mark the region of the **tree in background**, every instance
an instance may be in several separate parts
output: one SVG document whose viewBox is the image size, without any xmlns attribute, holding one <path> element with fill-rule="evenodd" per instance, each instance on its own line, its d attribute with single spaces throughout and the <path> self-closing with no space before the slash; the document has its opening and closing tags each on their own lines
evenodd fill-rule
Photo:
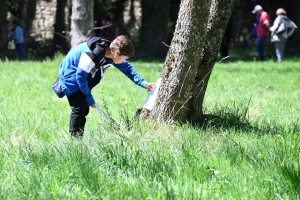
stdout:
<svg viewBox="0 0 300 200">
<path fill-rule="evenodd" d="M 70 47 L 69 46 L 70 41 L 69 40 L 67 32 L 68 32 L 68 29 L 66 25 L 67 24 L 65 20 L 66 18 L 66 13 L 65 11 L 68 0 L 59 0 L 58 2 L 57 0 L 54 28 L 53 42 L 53 46 L 52 48 L 54 52 L 60 51 L 64 53 L 67 53 Z"/>
<path fill-rule="evenodd" d="M 7 35 L 8 37 L 7 23 L 7 19 L 6 21 L 7 15 L 7 0 L 1 0 L 0 3 L 0 25 L 1 23 L 0 30 L 0 49 L 6 49 L 7 44 L 8 40 Z"/>
<path fill-rule="evenodd" d="M 162 57 L 164 58 L 166 54 L 168 49 L 162 42 L 166 43 L 168 39 L 168 27 L 170 7 L 170 0 L 142 0 L 142 26 L 140 31 L 139 50 L 145 52 L 145 56 L 150 57 Z"/>
<path fill-rule="evenodd" d="M 209 78 L 216 60 L 221 41 L 225 31 L 228 21 L 230 17 L 233 5 L 233 0 L 205 0 L 201 1 L 195 0 L 181 0 L 180 9 L 174 34 L 167 56 L 161 76 L 162 81 L 154 107 L 151 114 L 158 120 L 164 120 L 168 122 L 174 120 L 184 122 L 189 121 L 193 123 L 200 123 L 203 118 L 203 114 L 202 107 L 205 93 Z"/>
<path fill-rule="evenodd" d="M 78 18 L 82 17 L 86 22 L 85 16 L 89 16 L 91 22 L 80 24 L 80 22 L 75 20 L 73 29 L 78 31 L 82 30 L 83 37 L 87 33 L 86 29 L 92 28 L 94 17 L 98 15 L 102 17 L 109 15 L 113 23 L 117 28 L 117 34 L 124 34 L 128 35 L 138 49 L 137 53 L 141 53 L 145 56 L 161 57 L 165 57 L 175 28 L 180 0 L 168 0 L 164 1 L 154 0 L 94 0 L 85 1 L 77 0 L 80 5 L 78 11 L 82 13 L 80 9 L 87 10 L 95 2 L 94 13 L 88 11 Z M 56 47 L 64 42 L 56 33 L 53 38 L 49 37 L 40 37 L 41 34 L 45 34 L 45 29 L 50 30 L 53 28 L 48 25 L 55 19 L 53 30 L 58 33 L 62 33 L 64 24 L 66 26 L 64 31 L 70 31 L 71 21 L 69 16 L 71 5 L 69 10 L 63 8 L 65 0 L 0 0 L 0 20 L 2 23 L 0 35 L 0 54 L 5 56 L 7 43 L 6 36 L 10 27 L 11 19 L 6 17 L 12 16 L 20 19 L 24 29 L 25 41 L 25 45 L 33 51 L 32 53 L 42 57 L 51 56 L 53 51 L 62 50 Z M 275 13 L 278 8 L 282 7 L 287 11 L 288 16 L 300 27 L 300 7 L 299 0 L 291 0 L 287 1 L 277 0 L 253 0 L 249 1 L 241 0 L 234 0 L 233 23 L 231 47 L 253 47 L 254 41 L 251 35 L 255 18 L 251 12 L 256 4 L 262 5 L 265 10 L 267 10 L 273 20 L 276 18 Z M 287 56 L 291 52 L 295 55 L 299 55 L 300 43 L 300 32 L 297 31 L 295 39 L 293 43 L 287 43 Z M 43 11 L 53 5 L 57 5 L 58 11 L 52 13 L 54 18 L 49 19 L 45 19 L 47 23 L 41 24 L 42 20 L 40 16 L 45 17 Z M 130 18 L 129 22 L 125 20 L 124 12 L 128 12 L 126 5 L 131 5 L 130 10 Z M 134 13 L 138 12 L 138 19 L 135 19 Z M 36 14 L 40 21 L 36 24 Z M 138 5 L 142 3 L 142 10 Z M 273 53 L 273 47 L 270 43 L 271 48 Z M 162 42 L 168 44 L 163 46 Z M 67 0 L 69 3 L 73 0 Z M 142 14 L 142 21 L 140 15 L 140 14 Z M 62 15 L 66 15 L 64 19 Z M 68 51 L 68 49 L 62 51 Z"/>
<path fill-rule="evenodd" d="M 113 24 L 117 26 L 117 35 L 123 34 L 127 35 L 128 28 L 124 23 L 124 18 L 123 13 L 127 3 L 133 1 L 131 0 L 95 0 L 94 7 L 94 19 L 98 26 L 102 26 L 104 25 L 100 22 L 103 20 L 110 18 L 112 23 Z"/>
<path fill-rule="evenodd" d="M 113 15 L 112 23 L 115 24 L 116 24 L 117 30 L 117 35 L 122 35 L 120 34 L 128 35 L 128 30 L 125 25 L 124 22 L 124 18 L 123 14 L 124 10 L 124 5 L 127 0 L 114 0 L 116 1 L 111 1 L 108 8 L 108 13 L 111 13 L 112 17 Z"/>
<path fill-rule="evenodd" d="M 88 31 L 93 28 L 93 12 L 94 0 L 72 0 L 72 6 L 71 25 L 71 29 L 70 33 L 71 39 L 71 47 L 73 47 L 84 41 L 85 41 Z"/>
</svg>

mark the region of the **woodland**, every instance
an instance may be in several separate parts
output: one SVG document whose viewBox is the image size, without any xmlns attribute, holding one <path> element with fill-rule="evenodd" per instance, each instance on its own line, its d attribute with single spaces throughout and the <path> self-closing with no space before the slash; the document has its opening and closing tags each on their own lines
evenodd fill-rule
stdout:
<svg viewBox="0 0 300 200">
<path fill-rule="evenodd" d="M 87 0 L 83 1 L 73 0 L 0 0 L 0 22 L 2 25 L 0 28 L 0 57 L 4 58 L 8 54 L 7 49 L 8 35 L 10 31 L 13 19 L 20 19 L 24 30 L 25 42 L 25 48 L 31 50 L 32 57 L 45 57 L 52 56 L 57 52 L 67 53 L 71 47 L 70 42 L 72 7 L 76 2 L 84 2 L 92 6 L 90 16 L 85 20 L 90 20 L 86 29 L 91 30 L 95 24 L 91 23 L 109 17 L 116 28 L 116 35 L 124 34 L 129 36 L 135 45 L 136 53 L 145 57 L 151 58 L 165 58 L 174 33 L 175 28 L 181 1 L 179 0 L 167 0 L 163 1 L 159 0 Z M 256 4 L 260 4 L 270 15 L 273 20 L 276 18 L 275 12 L 280 7 L 286 9 L 288 17 L 294 21 L 299 27 L 300 23 L 300 5 L 297 0 L 282 1 L 276 0 L 249 0 L 245 1 L 241 0 L 235 0 L 231 14 L 232 24 L 228 30 L 231 35 L 230 46 L 232 49 L 237 48 L 250 48 L 254 46 L 255 40 L 251 34 L 255 21 L 255 17 L 251 12 Z M 53 13 L 55 21 L 53 24 L 53 37 L 49 39 L 39 40 L 32 34 L 32 23 L 35 16 L 39 11 L 38 6 L 42 2 L 49 2 L 57 6 Z M 286 49 L 291 54 L 297 54 L 300 49 L 300 32 L 298 31 L 293 43 L 288 43 Z M 129 8 L 128 13 L 130 17 L 126 20 L 124 15 L 126 7 Z M 269 47 L 273 44 L 268 43 Z M 88 7 L 83 5 L 81 7 Z"/>
</svg>

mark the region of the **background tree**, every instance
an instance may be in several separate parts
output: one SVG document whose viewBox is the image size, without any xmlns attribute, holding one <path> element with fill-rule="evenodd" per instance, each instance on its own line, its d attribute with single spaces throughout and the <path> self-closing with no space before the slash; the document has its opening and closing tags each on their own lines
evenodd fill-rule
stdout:
<svg viewBox="0 0 300 200">
<path fill-rule="evenodd" d="M 69 49 L 69 45 L 70 41 L 69 42 L 67 31 L 68 33 L 68 29 L 66 25 L 66 21 L 61 19 L 66 19 L 66 13 L 65 11 L 68 0 L 58 0 L 57 2 L 56 9 L 55 22 L 54 26 L 53 45 L 53 50 L 54 52 L 61 51 L 64 53 L 67 53 Z"/>
<path fill-rule="evenodd" d="M 168 0 L 164 1 L 152 0 L 74 0 L 78 6 L 73 8 L 77 12 L 82 13 L 82 16 L 78 16 L 74 20 L 73 35 L 78 35 L 86 36 L 87 30 L 93 27 L 93 21 L 100 16 L 100 18 L 110 16 L 114 25 L 117 29 L 117 34 L 127 34 L 134 43 L 135 47 L 139 47 L 136 53 L 148 58 L 151 56 L 156 57 L 165 58 L 168 48 L 161 43 L 164 42 L 169 45 L 173 36 L 179 8 L 180 0 Z M 65 0 L 0 0 L 1 7 L 0 18 L 2 23 L 0 35 L 0 57 L 5 57 L 7 53 L 6 49 L 7 41 L 6 37 L 11 25 L 12 19 L 16 18 L 20 19 L 24 30 L 25 41 L 24 46 L 30 50 L 30 58 L 42 58 L 53 55 L 53 51 L 59 51 L 64 48 L 55 48 L 64 43 L 60 37 L 52 32 L 60 32 L 65 28 L 68 32 L 70 30 L 71 22 L 70 14 L 72 9 L 64 9 Z M 239 48 L 248 48 L 246 53 L 234 55 L 243 59 L 252 60 L 255 55 L 254 45 L 255 41 L 251 34 L 255 20 L 255 16 L 251 12 L 256 4 L 260 4 L 271 16 L 272 21 L 276 17 L 275 12 L 280 7 L 285 8 L 289 17 L 300 27 L 300 7 L 299 0 L 291 0 L 287 1 L 277 0 L 235 0 L 232 14 L 233 26 L 232 31 L 233 35 L 230 44 L 230 49 Z M 294 42 L 288 42 L 286 48 L 286 56 L 292 55 L 297 56 L 300 51 L 300 31 L 297 32 Z M 266 56 L 269 58 L 275 57 L 274 45 L 269 42 L 266 47 Z M 57 11 L 52 13 L 48 10 L 57 4 Z M 69 45 L 63 52 L 65 53 L 70 49 Z M 67 0 L 69 4 L 73 0 Z M 129 11 L 127 5 L 131 5 Z M 128 15 L 130 15 L 130 19 L 128 22 Z M 91 8 L 95 12 L 90 12 Z"/>
<path fill-rule="evenodd" d="M 117 1 L 112 1 L 108 9 L 108 13 L 112 15 L 113 17 L 113 21 L 112 19 L 113 24 L 117 24 L 117 35 L 122 35 L 120 34 L 128 35 L 128 30 L 124 23 L 124 18 L 123 14 L 124 10 L 124 5 L 127 0 L 115 0 Z"/>
<path fill-rule="evenodd" d="M 113 0 L 115 1 L 109 0 L 95 0 L 94 11 L 94 18 L 96 22 L 97 20 L 98 26 L 102 26 L 101 21 L 107 19 L 105 18 L 110 18 L 112 23 L 117 26 L 117 35 L 123 34 L 127 35 L 128 31 L 128 27 L 125 26 L 124 21 L 124 17 L 123 15 L 124 9 L 127 3 L 133 1 L 131 0 Z"/>
<path fill-rule="evenodd" d="M 0 49 L 5 49 L 7 45 L 8 40 L 7 37 L 8 33 L 7 26 L 7 19 L 6 21 L 7 15 L 7 0 L 1 0 L 0 3 L 0 24 L 3 26 L 0 26 Z"/>
<path fill-rule="evenodd" d="M 140 37 L 139 51 L 145 52 L 147 57 L 153 56 L 156 57 L 162 57 L 164 58 L 168 50 L 166 46 L 161 43 L 163 42 L 167 43 L 168 37 L 168 27 L 170 7 L 170 0 L 142 0 L 142 26 L 140 32 L 141 32 Z"/>
<path fill-rule="evenodd" d="M 70 33 L 71 39 L 71 47 L 73 47 L 82 42 L 85 41 L 88 32 L 93 26 L 93 18 L 94 20 L 93 14 L 94 0 L 72 0 L 72 6 L 71 25 L 71 29 Z"/>
<path fill-rule="evenodd" d="M 205 0 L 201 1 L 193 0 L 181 0 L 180 9 L 174 34 L 161 76 L 162 82 L 155 105 L 152 111 L 152 115 L 159 120 L 163 119 L 167 121 L 174 120 L 178 120 L 183 122 L 188 121 L 198 123 L 203 117 L 202 105 L 206 88 L 209 78 L 217 57 L 217 53 L 229 19 L 231 14 L 233 4 L 233 0 Z"/>
<path fill-rule="evenodd" d="M 181 0 L 170 0 L 171 4 L 170 2 L 169 14 L 168 31 L 168 37 L 167 44 L 170 44 L 173 37 L 173 35 L 175 28 L 176 23 L 178 16 L 180 5 Z"/>
<path fill-rule="evenodd" d="M 141 0 L 126 0 L 124 3 L 125 6 L 126 4 L 127 10 L 124 10 L 122 18 L 123 18 L 124 23 L 124 27 L 119 30 L 118 26 L 117 29 L 118 27 L 117 34 L 117 35 L 124 34 L 130 36 L 131 41 L 134 43 L 138 43 L 139 41 L 140 28 L 138 27 L 141 27 L 141 18 L 138 16 L 136 16 L 140 7 L 136 6 L 141 4 Z M 123 30 L 124 32 L 121 31 Z M 127 13 L 127 17 L 126 15 Z"/>
</svg>

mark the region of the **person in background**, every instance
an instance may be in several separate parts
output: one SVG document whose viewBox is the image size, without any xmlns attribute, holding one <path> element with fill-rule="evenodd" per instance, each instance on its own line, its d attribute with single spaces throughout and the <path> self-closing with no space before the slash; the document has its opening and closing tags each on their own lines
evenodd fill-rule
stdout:
<svg viewBox="0 0 300 200">
<path fill-rule="evenodd" d="M 21 28 L 19 20 L 18 21 L 17 19 L 13 21 L 13 27 L 10 34 L 10 39 L 8 40 L 12 41 L 13 40 L 15 44 L 15 48 L 18 54 L 20 55 L 24 55 L 25 53 L 25 51 L 23 45 L 24 40 L 23 33 L 23 29 Z"/>
<path fill-rule="evenodd" d="M 128 62 L 126 60 L 134 54 L 134 50 L 133 45 L 129 39 L 124 35 L 120 35 L 111 42 L 107 39 L 95 36 L 89 36 L 85 42 L 78 45 L 71 49 L 61 63 L 59 70 L 59 79 L 62 90 L 67 97 L 71 109 L 69 129 L 70 134 L 75 137 L 82 137 L 86 121 L 86 117 L 89 112 L 89 107 L 95 108 L 97 105 L 91 92 L 92 88 L 96 86 L 101 80 L 108 68 L 112 65 L 122 72 L 125 75 L 133 82 L 137 85 L 145 88 L 150 92 L 154 87 L 155 83 L 149 83 L 143 78 L 139 74 L 135 68 Z M 114 82 L 119 80 L 110 80 Z M 119 84 L 123 85 L 120 81 Z"/>
<path fill-rule="evenodd" d="M 116 31 L 115 27 L 111 22 L 111 21 L 110 17 L 106 17 L 108 18 L 102 20 L 102 26 L 101 31 L 98 31 L 97 36 L 100 37 L 106 38 L 111 41 L 116 37 Z"/>
<path fill-rule="evenodd" d="M 102 22 L 102 18 L 98 17 L 94 22 L 95 32 L 95 36 L 99 36 L 100 32 L 101 32 Z"/>
<path fill-rule="evenodd" d="M 220 48 L 221 56 L 223 58 L 224 58 L 228 56 L 229 56 L 229 43 L 231 39 L 232 27 L 233 21 L 232 23 L 232 19 L 231 16 L 228 22 L 226 30 L 222 40 Z"/>
<path fill-rule="evenodd" d="M 256 47 L 256 51 L 260 60 L 264 60 L 265 59 L 264 50 L 264 46 L 266 41 L 268 37 L 270 24 L 271 19 L 268 13 L 263 10 L 262 6 L 258 5 L 257 5 L 253 8 L 255 9 L 251 12 L 254 14 L 256 14 L 256 16 L 260 16 L 258 25 L 257 26 L 257 32 Z"/>
<path fill-rule="evenodd" d="M 289 19 L 286 15 L 286 11 L 282 8 L 278 8 L 276 12 L 277 17 L 276 18 L 273 25 L 270 29 L 271 33 L 271 42 L 274 42 L 277 59 L 278 62 L 281 62 L 284 58 L 284 50 L 287 39 L 292 35 L 297 27 L 293 21 Z"/>
<path fill-rule="evenodd" d="M 257 27 L 259 23 L 260 19 L 260 16 L 258 15 L 257 14 L 256 19 L 252 33 L 252 35 L 256 40 L 257 36 Z"/>
</svg>

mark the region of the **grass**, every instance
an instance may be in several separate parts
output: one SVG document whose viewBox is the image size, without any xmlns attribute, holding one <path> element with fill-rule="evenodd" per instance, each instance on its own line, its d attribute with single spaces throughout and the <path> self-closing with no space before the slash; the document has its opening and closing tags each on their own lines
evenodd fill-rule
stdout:
<svg viewBox="0 0 300 200">
<path fill-rule="evenodd" d="M 171 126 L 138 120 L 134 118 L 135 111 L 142 106 L 148 94 L 145 90 L 136 86 L 114 68 L 109 69 L 100 85 L 93 89 L 94 97 L 117 123 L 111 124 L 96 110 L 92 108 L 88 116 L 85 134 L 82 140 L 71 139 L 68 133 L 68 122 L 70 111 L 66 98 L 60 99 L 55 96 L 51 87 L 57 77 L 58 66 L 63 56 L 58 56 L 53 60 L 46 60 L 42 62 L 24 61 L 0 61 L 1 83 L 0 100 L 0 199 L 300 199 L 300 153 L 299 141 L 300 81 L 298 59 L 290 60 L 279 63 L 273 61 L 259 62 L 230 61 L 218 63 L 212 73 L 205 97 L 204 108 L 208 118 L 204 127 L 194 127 L 188 124 Z M 147 80 L 156 81 L 161 71 L 162 62 L 146 62 L 136 60 L 132 63 Z"/>
</svg>

